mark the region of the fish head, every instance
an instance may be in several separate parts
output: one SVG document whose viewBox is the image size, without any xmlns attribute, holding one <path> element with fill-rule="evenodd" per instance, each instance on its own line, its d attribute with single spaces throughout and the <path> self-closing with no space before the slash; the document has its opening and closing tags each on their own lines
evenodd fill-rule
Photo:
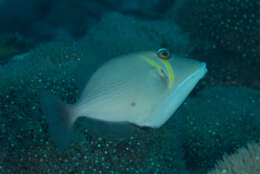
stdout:
<svg viewBox="0 0 260 174">
<path fill-rule="evenodd" d="M 205 74 L 207 71 L 206 64 L 195 60 L 180 57 L 170 54 L 167 49 L 161 49 L 158 51 L 151 51 L 135 53 L 118 57 L 111 60 L 100 67 L 93 75 L 87 84 L 75 109 L 76 115 L 80 115 L 88 117 L 92 119 L 108 122 L 120 123 L 125 122 L 141 127 L 157 128 L 162 126 L 173 114 L 189 94 L 198 82 Z"/>
<path fill-rule="evenodd" d="M 167 83 L 168 88 L 171 88 L 173 85 L 173 78 L 174 76 L 172 67 L 170 63 L 169 64 L 169 60 L 171 57 L 169 50 L 162 48 L 163 49 L 159 49 L 156 53 L 155 51 L 139 53 L 137 56 L 145 60 L 147 63 L 151 65 L 156 72 L 156 75 L 168 82 Z"/>
<path fill-rule="evenodd" d="M 180 57 L 175 55 L 171 55 L 168 59 L 162 59 L 158 54 L 158 52 L 154 52 L 153 60 L 157 62 L 158 66 L 162 69 L 167 79 L 168 85 L 167 93 L 162 100 L 159 105 L 147 119 L 143 121 L 140 125 L 156 128 L 161 127 L 173 114 L 179 107 L 187 97 L 192 90 L 196 85 L 200 79 L 204 77 L 207 72 L 206 64 L 205 62 L 201 62 L 197 60 Z"/>
</svg>

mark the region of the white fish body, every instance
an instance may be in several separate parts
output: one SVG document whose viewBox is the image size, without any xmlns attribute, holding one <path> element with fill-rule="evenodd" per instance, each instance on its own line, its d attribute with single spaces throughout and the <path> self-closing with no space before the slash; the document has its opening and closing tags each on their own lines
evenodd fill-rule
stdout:
<svg viewBox="0 0 260 174">
<path fill-rule="evenodd" d="M 115 128 L 115 125 L 135 125 L 139 127 L 145 127 L 158 128 L 164 124 L 173 114 L 185 99 L 197 83 L 207 72 L 206 64 L 195 60 L 183 58 L 173 57 L 169 60 L 164 60 L 160 58 L 156 52 L 139 52 L 141 53 L 132 54 L 115 58 L 106 63 L 102 66 L 92 75 L 82 93 L 78 102 L 70 106 L 52 103 L 52 107 L 57 106 L 56 115 L 50 112 L 46 112 L 46 116 L 50 126 L 50 129 L 55 141 L 62 146 L 67 146 L 69 139 L 69 135 L 63 136 L 57 135 L 57 130 L 64 129 L 69 133 L 74 122 L 80 117 L 85 117 L 90 120 L 95 121 L 95 125 L 90 121 L 90 127 L 99 129 L 107 132 L 107 129 Z M 113 123 L 113 126 L 106 126 L 106 123 Z M 48 107 L 46 102 L 43 102 L 45 107 Z M 102 123 L 102 129 L 97 125 Z"/>
</svg>

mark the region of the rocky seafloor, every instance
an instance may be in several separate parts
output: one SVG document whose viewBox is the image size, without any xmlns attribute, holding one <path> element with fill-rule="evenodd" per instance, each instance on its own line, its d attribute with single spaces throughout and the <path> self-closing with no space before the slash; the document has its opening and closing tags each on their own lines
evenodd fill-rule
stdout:
<svg viewBox="0 0 260 174">
<path fill-rule="evenodd" d="M 69 27 L 65 27 L 65 32 L 56 32 L 56 39 L 43 43 L 38 41 L 34 46 L 25 35 L 23 45 L 19 39 L 5 39 L 10 42 L 0 42 L 0 54 L 4 60 L 0 66 L 0 173 L 7 174 L 19 173 L 24 174 L 75 174 L 103 173 L 114 174 L 134 173 L 145 174 L 157 173 L 162 174 L 204 174 L 212 169 L 224 154 L 230 154 L 241 147 L 245 147 L 249 143 L 260 142 L 260 87 L 259 36 L 259 32 L 256 27 L 259 23 L 255 9 L 260 4 L 254 1 L 241 0 L 240 4 L 235 1 L 181 1 L 166 11 L 162 19 L 156 18 L 158 11 L 151 12 L 150 8 L 157 8 L 156 0 L 153 7 L 138 9 L 134 2 L 131 7 L 125 6 L 123 1 L 113 6 L 114 1 L 108 1 L 103 9 L 104 15 L 89 28 L 87 34 L 76 40 L 66 31 Z M 175 54 L 196 59 L 207 62 L 208 73 L 174 115 L 162 128 L 155 130 L 139 130 L 131 137 L 121 140 L 111 140 L 93 136 L 89 132 L 82 119 L 74 124 L 73 143 L 65 151 L 58 148 L 49 137 L 48 126 L 41 109 L 39 95 L 42 90 L 46 90 L 70 104 L 77 101 L 79 90 L 76 70 L 83 61 L 87 68 L 89 62 L 102 62 L 119 55 L 142 50 L 153 50 L 161 47 L 167 47 Z M 109 12 L 105 9 L 112 6 L 117 12 Z M 68 3 L 63 9 L 69 8 Z"/>
</svg>

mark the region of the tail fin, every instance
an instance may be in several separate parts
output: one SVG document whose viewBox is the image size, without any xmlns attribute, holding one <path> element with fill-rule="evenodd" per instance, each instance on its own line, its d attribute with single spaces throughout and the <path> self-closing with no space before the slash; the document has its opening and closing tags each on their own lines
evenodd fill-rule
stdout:
<svg viewBox="0 0 260 174">
<path fill-rule="evenodd" d="M 73 120 L 70 109 L 69 105 L 65 104 L 60 100 L 56 97 L 51 95 L 46 92 L 42 92 L 41 95 L 41 107 L 47 120 L 49 128 L 49 132 L 51 137 L 56 144 L 60 147 L 64 149 L 69 146 L 70 142 L 72 138 L 72 128 L 74 120 Z"/>
</svg>

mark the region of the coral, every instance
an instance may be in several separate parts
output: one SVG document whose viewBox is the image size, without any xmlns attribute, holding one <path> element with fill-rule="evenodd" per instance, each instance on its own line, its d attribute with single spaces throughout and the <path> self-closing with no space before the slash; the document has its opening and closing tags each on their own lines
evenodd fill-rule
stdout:
<svg viewBox="0 0 260 174">
<path fill-rule="evenodd" d="M 208 39 L 212 42 L 212 47 L 217 47 L 227 51 L 237 52 L 240 57 L 246 58 L 259 57 L 259 38 L 259 30 L 257 30 L 257 8 L 259 5 L 256 0 L 250 1 L 246 0 L 234 1 L 231 0 L 227 1 L 209 0 L 211 1 L 199 0 L 194 1 L 192 0 L 187 0 L 180 3 L 177 7 L 173 7 L 174 19 L 177 24 L 181 25 L 184 30 L 192 32 L 194 36 L 201 38 Z"/>
<path fill-rule="evenodd" d="M 189 36 L 185 33 L 183 33 L 177 25 L 168 21 L 164 20 L 147 21 L 138 19 L 117 13 L 113 12 L 115 13 L 110 13 L 104 16 L 99 23 L 91 28 L 85 38 L 83 38 L 95 51 L 102 58 L 112 57 L 120 55 L 137 51 L 152 50 L 157 49 L 161 47 L 166 47 L 170 49 L 174 54 L 180 55 L 184 55 L 188 54 L 191 50 L 189 43 Z"/>
<path fill-rule="evenodd" d="M 212 171 L 208 172 L 208 174 L 259 174 L 260 172 L 260 143 L 250 143 L 252 144 L 248 144 L 246 148 L 243 147 L 238 149 L 237 152 L 234 153 L 230 155 L 224 155 L 223 160 L 218 162 L 216 166 Z"/>
<path fill-rule="evenodd" d="M 32 46 L 30 42 L 17 33 L 13 33 L 15 34 L 11 34 L 1 35 L 0 38 L 0 62 L 1 64 L 5 63 L 9 61 L 9 59 L 18 54 L 21 54 L 29 50 Z"/>
<path fill-rule="evenodd" d="M 193 56 L 205 58 L 205 61 L 210 63 L 209 68 L 214 71 L 209 71 L 208 76 L 213 77 L 214 81 L 208 81 L 214 85 L 240 85 L 258 89 L 260 89 L 260 82 L 259 69 L 260 65 L 259 34 L 259 21 L 257 17 L 259 13 L 259 2 L 255 0 L 228 0 L 224 1 L 214 0 L 177 0 L 173 5 L 171 10 L 169 10 L 168 19 L 179 25 L 182 30 L 189 33 L 191 42 L 195 47 L 192 53 Z"/>
<path fill-rule="evenodd" d="M 1 61 L 5 60 L 15 55 L 20 53 L 20 50 L 17 49 L 7 45 L 3 43 L 0 43 L 0 57 Z"/>
<path fill-rule="evenodd" d="M 161 18 L 165 13 L 170 6 L 170 4 L 172 4 L 174 0 L 130 0 L 132 1 L 124 0 L 101 0 L 102 3 L 106 6 L 111 9 L 115 9 L 120 12 L 125 14 L 129 14 L 137 16 L 144 18 Z"/>
<path fill-rule="evenodd" d="M 1 4 L 0 9 L 0 17 L 1 25 L 0 32 L 3 33 L 14 32 L 18 32 L 27 37 L 39 41 L 43 41 L 49 40 L 56 36 L 57 32 L 62 31 L 78 38 L 87 32 L 88 28 L 98 21 L 100 17 L 106 10 L 100 2 L 91 0 L 84 1 L 76 0 L 72 1 L 68 0 L 61 1 L 41 0 L 36 1 L 32 0 L 28 0 L 26 4 L 18 0 L 12 0 L 10 1 L 5 1 Z"/>
<path fill-rule="evenodd" d="M 157 173 L 172 174 L 173 170 L 176 173 L 186 173 L 185 163 L 183 159 L 183 152 L 177 134 L 171 134 L 167 132 L 169 128 L 173 132 L 180 132 L 174 127 L 170 128 L 166 127 L 156 133 L 151 130 L 139 130 L 133 136 L 123 140 L 109 140 L 91 135 L 88 130 L 84 125 L 84 119 L 76 122 L 74 132 L 73 142 L 69 148 L 65 151 L 61 151 L 50 139 L 47 132 L 47 124 L 39 105 L 39 94 L 43 89 L 62 98 L 65 102 L 70 103 L 75 102 L 78 94 L 78 90 L 75 79 L 75 72 L 78 67 L 79 62 L 84 59 L 88 59 L 92 55 L 92 60 L 97 58 L 91 53 L 92 49 L 85 47 L 88 43 L 66 43 L 54 42 L 46 45 L 42 45 L 26 54 L 22 59 L 15 59 L 0 67 L 0 86 L 1 90 L 0 95 L 1 100 L 0 105 L 0 139 L 4 148 L 0 158 L 0 173 L 12 174 L 13 173 L 62 173 L 66 174 L 73 173 L 113 173 L 117 174 L 122 173 Z"/>
<path fill-rule="evenodd" d="M 183 147 L 185 150 L 185 154 L 184 159 L 186 159 L 188 169 L 191 169 L 191 171 L 204 173 L 215 164 L 215 161 L 221 158 L 223 153 L 230 153 L 235 149 L 253 141 L 258 141 L 260 136 L 260 117 L 259 119 L 260 111 L 259 107 L 260 103 L 260 92 L 258 91 L 243 87 L 232 87 L 216 86 L 218 87 L 208 88 L 197 93 L 193 92 L 191 96 L 186 101 L 182 107 L 180 107 L 175 116 L 183 120 L 182 125 Z"/>
</svg>

